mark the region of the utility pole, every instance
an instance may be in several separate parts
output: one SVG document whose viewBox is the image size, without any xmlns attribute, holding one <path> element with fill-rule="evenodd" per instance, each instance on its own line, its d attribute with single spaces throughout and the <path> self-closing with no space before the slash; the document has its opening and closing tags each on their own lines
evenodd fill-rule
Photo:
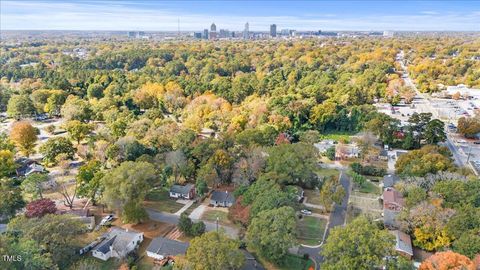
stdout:
<svg viewBox="0 0 480 270">
<path fill-rule="evenodd" d="M 472 146 L 470 144 L 469 151 L 467 158 L 467 161 L 466 162 L 468 166 L 469 158 L 470 160 Z"/>
<path fill-rule="evenodd" d="M 217 215 L 216 220 L 216 231 L 218 234 L 218 230 L 219 224 L 218 226 L 219 221 L 219 217 Z"/>
</svg>

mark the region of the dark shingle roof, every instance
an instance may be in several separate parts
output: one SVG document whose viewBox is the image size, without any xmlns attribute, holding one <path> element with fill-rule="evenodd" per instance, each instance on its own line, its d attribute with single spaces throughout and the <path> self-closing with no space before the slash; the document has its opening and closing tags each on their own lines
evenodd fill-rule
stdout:
<svg viewBox="0 0 480 270">
<path fill-rule="evenodd" d="M 242 250 L 242 251 L 244 254 L 245 258 L 245 262 L 241 270 L 263 270 L 265 269 L 261 264 L 257 262 L 255 257 L 247 251 L 246 250 Z"/>
<path fill-rule="evenodd" d="M 182 194 L 188 194 L 193 187 L 194 189 L 194 185 L 192 184 L 187 184 L 183 186 L 181 185 L 174 185 L 170 188 L 170 192 L 172 192 Z"/>
<path fill-rule="evenodd" d="M 393 211 L 388 209 L 384 209 L 384 225 L 388 227 L 395 228 L 399 227 L 398 226 L 397 217 L 399 213 L 398 211 Z"/>
<path fill-rule="evenodd" d="M 385 175 L 383 178 L 383 180 L 384 188 L 391 187 L 393 187 L 397 181 L 398 182 L 400 180 L 398 176 L 394 175 Z"/>
<path fill-rule="evenodd" d="M 211 196 L 211 200 L 219 202 L 229 202 L 233 203 L 235 202 L 235 198 L 233 194 L 229 192 L 225 191 L 219 191 L 215 190 L 217 191 L 213 191 Z"/>
<path fill-rule="evenodd" d="M 100 252 L 104 254 L 108 253 L 110 250 L 110 246 L 112 246 L 115 240 L 116 236 L 113 237 L 104 241 L 98 246 L 93 250 L 95 250 Z"/>
<path fill-rule="evenodd" d="M 161 237 L 158 237 L 153 239 L 149 246 L 148 245 L 147 251 L 157 254 L 168 256 L 174 256 L 182 254 L 185 254 L 189 244 L 187 243 L 177 241 Z"/>
</svg>

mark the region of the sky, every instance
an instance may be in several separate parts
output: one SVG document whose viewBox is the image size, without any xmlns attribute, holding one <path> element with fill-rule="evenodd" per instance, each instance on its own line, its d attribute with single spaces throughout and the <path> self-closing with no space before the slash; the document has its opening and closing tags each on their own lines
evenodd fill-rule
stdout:
<svg viewBox="0 0 480 270">
<path fill-rule="evenodd" d="M 213 21 L 217 25 L 217 29 L 242 30 L 247 21 L 252 31 L 268 31 L 270 24 L 277 24 L 277 29 L 316 30 L 347 30 L 374 31 L 391 30 L 422 31 L 480 31 L 480 1 L 341 1 L 285 1 L 179 1 L 164 1 L 128 0 L 122 1 L 94 0 L 73 0 L 65 1 L 43 0 L 0 0 L 0 30 L 92 30 L 177 31 L 179 24 L 181 31 L 200 31 L 209 27 Z"/>
</svg>

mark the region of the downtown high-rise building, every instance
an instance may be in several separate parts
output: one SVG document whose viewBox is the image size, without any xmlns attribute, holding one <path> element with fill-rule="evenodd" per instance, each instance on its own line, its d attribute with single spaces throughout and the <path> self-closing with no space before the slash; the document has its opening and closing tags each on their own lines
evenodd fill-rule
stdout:
<svg viewBox="0 0 480 270">
<path fill-rule="evenodd" d="M 203 39 L 208 39 L 209 37 L 209 33 L 208 29 L 204 29 L 203 34 Z"/>
<path fill-rule="evenodd" d="M 249 25 L 248 21 L 245 25 L 245 27 L 243 33 L 243 39 L 249 39 L 249 34 L 250 36 L 249 31 Z"/>
<path fill-rule="evenodd" d="M 216 27 L 215 23 L 212 23 L 210 28 L 209 39 L 216 39 L 217 37 Z"/>
<path fill-rule="evenodd" d="M 276 37 L 277 35 L 277 28 L 276 24 L 272 24 L 271 26 L 270 24 L 270 36 L 272 37 Z"/>
</svg>

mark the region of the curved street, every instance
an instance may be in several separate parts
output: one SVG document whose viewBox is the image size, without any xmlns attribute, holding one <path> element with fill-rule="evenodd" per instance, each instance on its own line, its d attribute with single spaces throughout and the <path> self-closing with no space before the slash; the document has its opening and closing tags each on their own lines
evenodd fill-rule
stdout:
<svg viewBox="0 0 480 270">
<path fill-rule="evenodd" d="M 340 182 L 346 192 L 341 204 L 335 204 L 334 209 L 331 213 L 330 216 L 322 243 L 316 247 L 312 247 L 300 246 L 299 250 L 299 254 L 307 254 L 315 261 L 316 269 L 321 269 L 321 265 L 323 258 L 320 254 L 322 244 L 327 238 L 331 229 L 337 226 L 341 226 L 345 225 L 346 221 L 346 217 L 350 192 L 350 180 L 346 172 L 342 170 L 340 174 Z"/>
</svg>

